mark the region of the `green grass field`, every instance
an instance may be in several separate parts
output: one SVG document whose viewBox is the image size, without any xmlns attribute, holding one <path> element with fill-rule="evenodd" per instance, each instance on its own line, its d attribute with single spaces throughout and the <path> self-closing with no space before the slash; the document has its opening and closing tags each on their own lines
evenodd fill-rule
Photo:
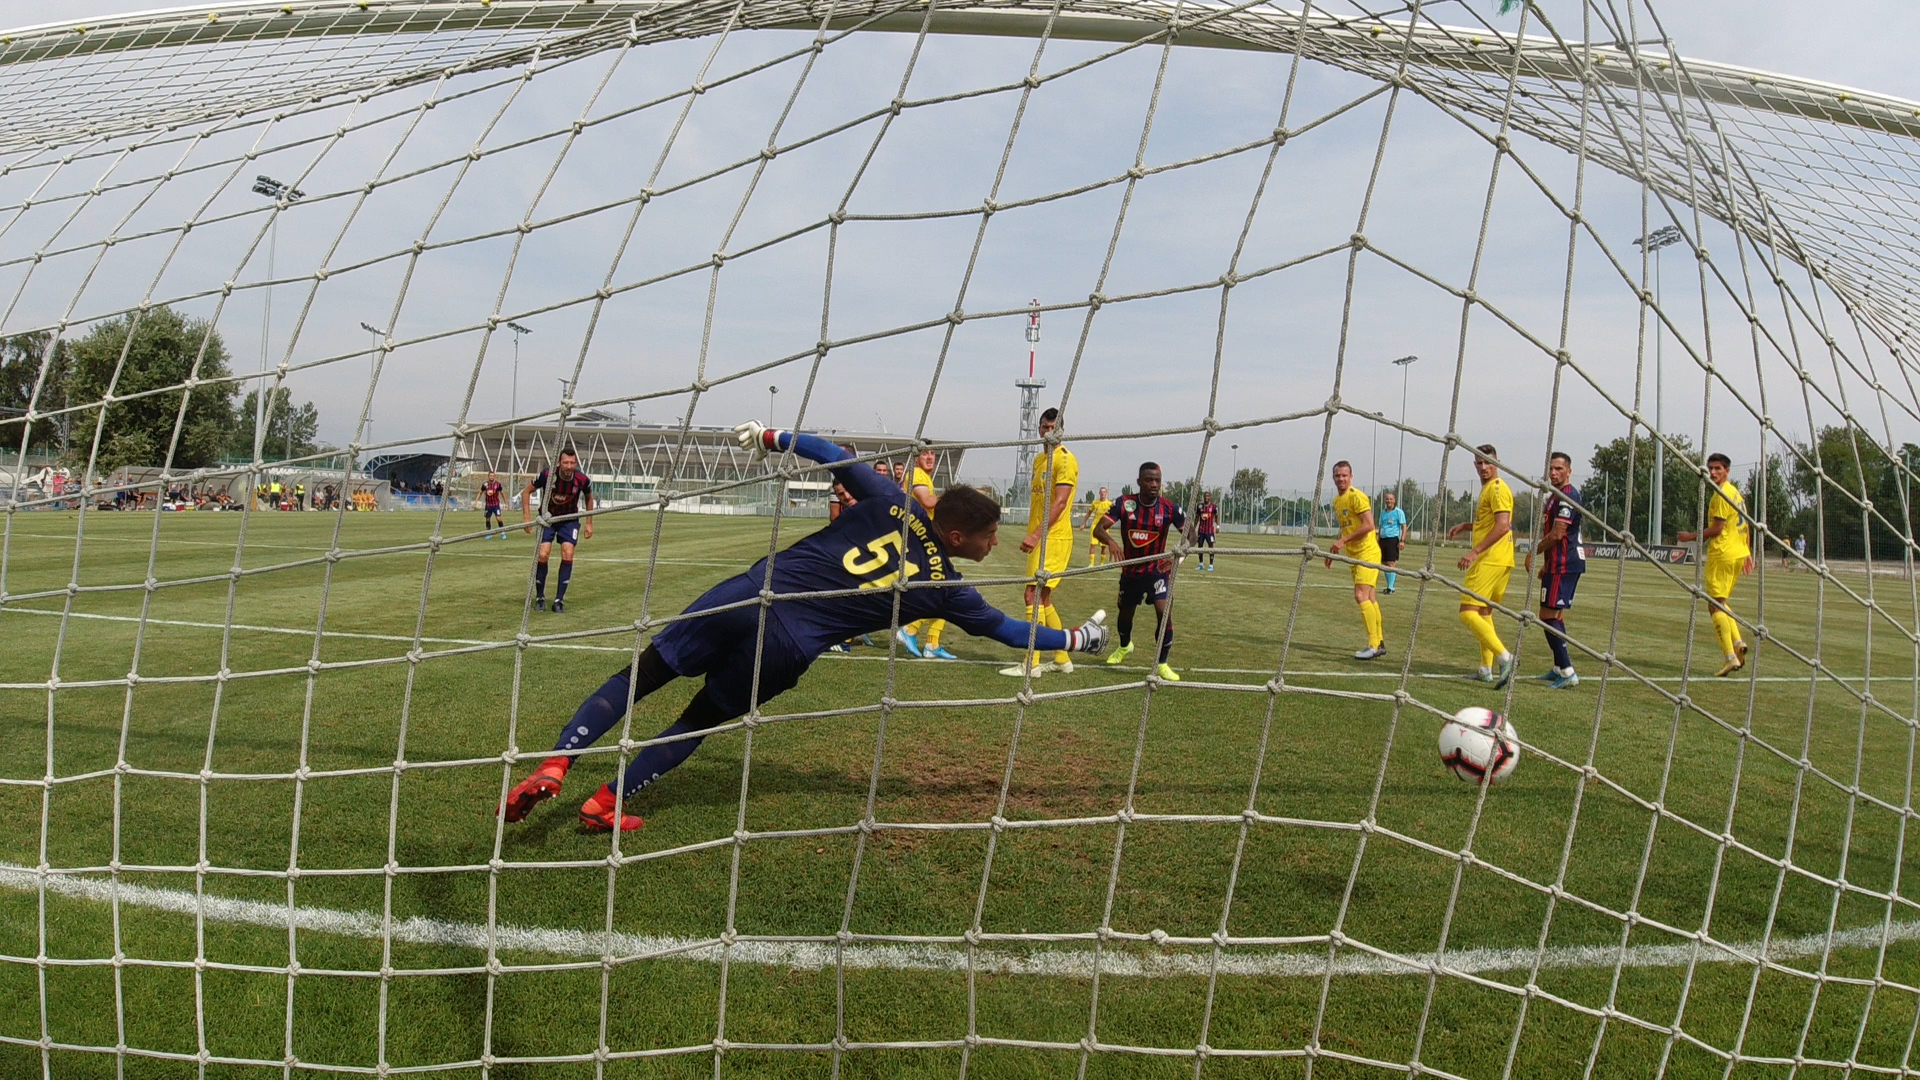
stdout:
<svg viewBox="0 0 1920 1080">
<path fill-rule="evenodd" d="M 654 515 L 612 514 L 584 548 L 565 616 L 524 613 L 531 538 L 459 542 L 428 555 L 432 514 L 347 515 L 337 527 L 319 514 L 252 516 L 235 578 L 239 514 L 90 515 L 76 562 L 74 514 L 10 518 L 0 631 L 0 859 L 16 867 L 107 868 L 154 892 L 116 906 L 6 873 L 0 897 L 0 1076 L 231 1077 L 458 1064 L 451 1076 L 978 1076 L 1194 1076 L 1236 1077 L 1405 1075 L 1638 1076 L 1733 1076 L 1840 1075 L 1819 1061 L 1895 1070 L 1912 1063 L 1920 958 L 1905 881 L 1916 695 L 1911 582 L 1840 572 L 1837 582 L 1892 612 L 1874 616 L 1834 584 L 1773 571 L 1742 584 L 1735 607 L 1768 630 L 1744 679 L 1712 680 L 1718 660 L 1707 614 L 1653 567 L 1595 564 L 1569 622 L 1575 634 L 1691 705 L 1581 656 L 1582 686 L 1562 693 L 1519 681 L 1508 712 L 1530 749 L 1510 782 L 1481 795 L 1437 764 L 1438 713 L 1506 698 L 1456 677 L 1477 661 L 1450 590 L 1406 576 L 1385 606 L 1390 659 L 1367 666 L 1345 574 L 1286 554 L 1223 556 L 1216 574 L 1184 570 L 1177 591 L 1179 685 L 1147 689 L 1143 661 L 1045 677 L 1022 707 L 1005 647 L 952 633 L 965 664 L 826 658 L 773 711 L 804 716 L 720 734 L 635 804 L 649 826 L 617 839 L 578 830 L 572 809 L 616 766 L 611 756 L 583 760 L 562 797 L 504 831 L 494 817 L 509 746 L 538 758 L 583 696 L 632 653 L 636 618 L 665 616 L 767 550 L 768 520 L 668 516 L 653 561 Z M 565 948 L 484 948 L 366 932 L 388 914 L 414 928 L 467 924 L 675 939 L 851 933 L 848 966 L 683 955 L 601 958 Z M 1311 972 L 1337 931 L 1342 964 L 1386 951 L 1521 950 L 1461 974 Z M 1738 944 L 1866 928 L 1834 948 L 1806 947 L 1769 965 L 1675 961 L 1676 929 Z M 296 931 L 191 914 L 191 894 L 284 905 L 298 906 L 371 917 Z M 864 936 L 953 938 L 986 933 L 970 974 L 964 942 L 924 942 L 913 963 L 889 962 Z M 1105 574 L 1064 584 L 1057 603 L 1072 622 L 1114 602 Z M 670 721 L 695 687 L 685 681 L 647 700 L 630 734 L 642 740 Z M 1504 621 L 1527 675 L 1547 667 L 1539 630 Z M 1085 958 L 1102 926 L 1121 975 L 1046 966 Z M 1017 574 L 1010 543 L 974 576 Z M 985 590 L 1012 611 L 1018 589 Z"/>
</svg>

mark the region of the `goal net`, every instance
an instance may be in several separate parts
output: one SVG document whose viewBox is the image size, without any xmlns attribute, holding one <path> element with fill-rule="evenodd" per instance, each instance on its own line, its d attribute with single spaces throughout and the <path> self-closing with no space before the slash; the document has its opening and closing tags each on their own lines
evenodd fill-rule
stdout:
<svg viewBox="0 0 1920 1080">
<path fill-rule="evenodd" d="M 0 642 L 0 1071 L 92 1075 L 1730 1075 L 1765 1066 L 1906 1075 L 1920 1030 L 1920 917 L 1904 877 L 1920 691 L 1920 619 L 1909 490 L 1920 455 L 1913 355 L 1920 104 L 1681 56 L 1646 3 L 1336 3 L 294 0 L 184 8 L 0 32 Z M 699 682 L 662 689 L 581 756 L 560 799 L 511 824 L 496 811 L 588 695 L 712 585 L 826 526 L 832 477 L 803 458 L 741 454 L 730 429 L 745 419 L 826 435 L 882 469 L 934 448 L 936 485 L 983 485 L 1005 504 L 1000 546 L 965 579 L 1018 617 L 1029 572 L 1019 542 L 1072 546 L 1053 603 L 1070 626 L 1113 604 L 1122 566 L 1090 554 L 1088 499 L 1132 492 L 1148 460 L 1190 520 L 1217 498 L 1215 545 L 1179 539 L 1166 626 L 1143 608 L 1123 662 L 1006 677 L 1020 651 L 949 628 L 953 661 L 919 660 L 883 628 L 733 723 L 626 805 L 644 829 L 585 832 L 570 808 L 656 741 Z M 1500 786 L 1460 784 L 1434 750 L 1443 723 L 1474 705 L 1509 718 L 1522 760 Z M 570 446 L 597 492 L 572 560 L 536 561 L 553 512 L 522 497 Z M 1333 468 L 1405 514 L 1396 560 L 1342 544 Z M 1076 455 L 1070 542 L 1030 520 L 1028 462 L 1058 444 Z M 1555 451 L 1566 454 L 1586 563 L 1576 596 L 1545 519 Z M 1494 478 L 1510 489 L 1516 567 L 1491 581 Z M 1061 416 L 1050 437 L 1022 428 L 1014 378 Z M 1566 598 L 1563 664 L 1542 624 Z M 508 529 L 479 512 L 493 479 Z"/>
</svg>

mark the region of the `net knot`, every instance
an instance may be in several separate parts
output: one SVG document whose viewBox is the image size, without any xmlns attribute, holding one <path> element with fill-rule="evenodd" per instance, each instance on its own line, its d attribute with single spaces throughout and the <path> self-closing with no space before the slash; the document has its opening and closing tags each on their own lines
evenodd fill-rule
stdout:
<svg viewBox="0 0 1920 1080">
<path fill-rule="evenodd" d="M 1368 245 L 1368 241 L 1365 234 L 1356 232 L 1350 236 L 1350 246 L 1357 251 L 1366 249 Z"/>
<path fill-rule="evenodd" d="M 764 160 L 771 161 L 777 156 L 778 151 L 774 146 L 770 145 L 761 151 L 759 156 Z"/>
<path fill-rule="evenodd" d="M 958 326 L 964 322 L 966 317 L 962 309 L 957 308 L 947 316 L 947 321 L 952 325 Z"/>
<path fill-rule="evenodd" d="M 1136 180 L 1144 179 L 1146 174 L 1144 169 L 1136 165 L 1128 169 L 1126 173 L 1131 179 Z"/>
<path fill-rule="evenodd" d="M 995 814 L 989 820 L 990 828 L 996 833 L 1004 830 L 1008 824 L 1008 819 L 1001 815 Z"/>
<path fill-rule="evenodd" d="M 1511 140 L 1507 134 L 1503 133 L 1497 135 L 1494 141 L 1497 150 L 1502 153 L 1510 153 L 1512 149 Z"/>
<path fill-rule="evenodd" d="M 1133 822 L 1136 813 L 1130 808 L 1124 807 L 1115 814 L 1116 821 L 1122 824 L 1129 824 Z"/>
<path fill-rule="evenodd" d="M 602 301 L 610 299 L 613 295 L 611 289 L 603 285 L 595 291 L 595 296 Z"/>
<path fill-rule="evenodd" d="M 1023 80 L 1023 84 L 1030 90 L 1038 90 L 1042 84 L 1042 80 L 1038 76 L 1030 74 L 1027 78 Z"/>
<path fill-rule="evenodd" d="M 838 944 L 843 947 L 850 945 L 853 941 L 853 935 L 850 930 L 843 928 L 836 932 L 835 939 Z"/>
<path fill-rule="evenodd" d="M 1164 929 L 1158 928 L 1154 928 L 1148 932 L 1147 936 L 1150 941 L 1157 946 L 1162 948 L 1166 947 L 1170 937 Z"/>
</svg>

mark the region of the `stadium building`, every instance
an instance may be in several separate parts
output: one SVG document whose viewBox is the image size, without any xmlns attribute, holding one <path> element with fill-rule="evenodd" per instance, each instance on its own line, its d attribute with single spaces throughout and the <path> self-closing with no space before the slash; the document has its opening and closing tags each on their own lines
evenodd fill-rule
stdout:
<svg viewBox="0 0 1920 1080">
<path fill-rule="evenodd" d="M 454 441 L 454 491 L 474 494 L 489 471 L 516 492 L 556 459 L 562 446 L 572 445 L 601 500 L 610 504 L 649 501 L 665 490 L 676 492 L 675 510 L 706 513 L 755 513 L 772 509 L 778 498 L 778 484 L 764 479 L 766 465 L 741 448 L 732 427 L 663 425 L 630 422 L 626 417 L 589 409 L 561 424 L 526 423 L 478 428 Z M 908 462 L 916 443 L 910 435 L 813 429 L 862 456 L 879 455 L 889 462 Z M 822 473 L 787 482 L 788 509 L 825 513 L 832 482 Z M 940 490 L 957 481 L 964 447 L 936 445 L 935 488 Z"/>
</svg>

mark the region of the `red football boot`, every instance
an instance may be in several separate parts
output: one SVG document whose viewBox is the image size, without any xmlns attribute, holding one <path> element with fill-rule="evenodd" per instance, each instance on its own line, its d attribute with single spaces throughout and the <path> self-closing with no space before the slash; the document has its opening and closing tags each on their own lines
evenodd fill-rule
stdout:
<svg viewBox="0 0 1920 1080">
<path fill-rule="evenodd" d="M 554 797 L 560 792 L 566 774 L 572 762 L 568 756 L 549 757 L 526 779 L 512 789 L 501 811 L 505 820 L 509 823 L 523 821 L 538 804 Z"/>
<path fill-rule="evenodd" d="M 579 817 L 582 826 L 591 831 L 612 831 L 615 827 L 615 795 L 607 786 L 603 785 L 581 806 Z M 632 831 L 643 827 L 645 823 L 638 815 L 620 814 L 618 824 L 620 831 Z"/>
</svg>

